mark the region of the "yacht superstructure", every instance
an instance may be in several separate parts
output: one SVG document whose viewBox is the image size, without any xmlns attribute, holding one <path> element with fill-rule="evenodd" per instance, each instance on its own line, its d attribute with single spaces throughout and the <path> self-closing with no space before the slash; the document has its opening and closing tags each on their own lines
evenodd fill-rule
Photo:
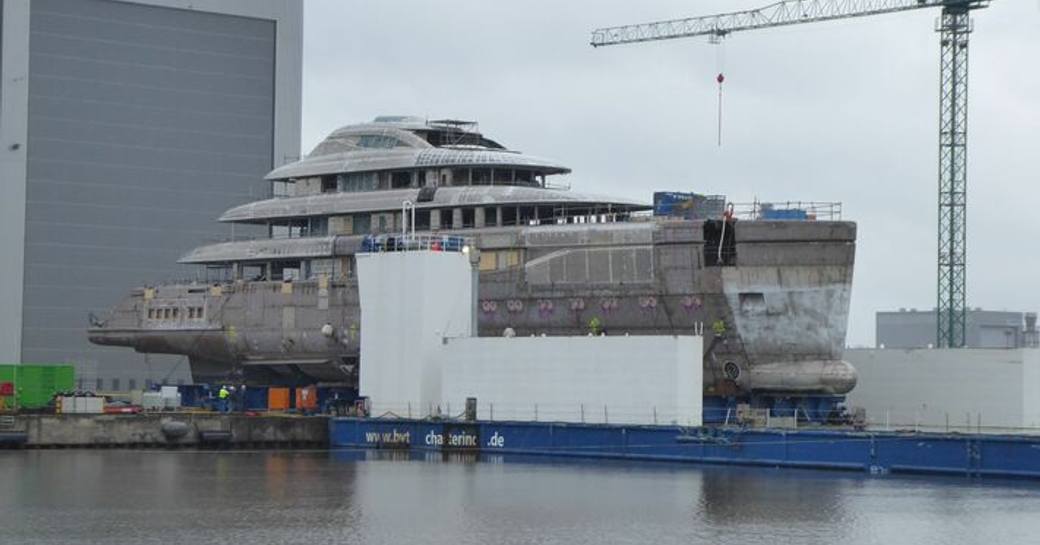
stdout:
<svg viewBox="0 0 1040 545">
<path fill-rule="evenodd" d="M 205 281 L 138 287 L 88 331 L 92 343 L 132 347 L 141 352 L 187 354 L 196 378 L 243 377 L 248 380 L 356 381 L 361 326 L 353 255 L 401 231 L 406 221 L 417 233 L 464 236 L 480 254 L 479 334 L 639 334 L 686 333 L 703 328 L 706 336 L 705 391 L 720 396 L 754 392 L 842 395 L 855 385 L 855 370 L 842 359 L 854 257 L 855 224 L 842 221 L 738 221 L 730 215 L 692 219 L 650 216 L 650 204 L 575 192 L 553 180 L 571 170 L 554 162 L 511 151 L 480 133 L 475 123 L 455 120 L 430 121 L 408 117 L 379 117 L 375 121 L 336 129 L 304 159 L 268 173 L 276 197 L 231 208 L 218 220 L 263 227 L 266 237 L 209 244 L 188 252 L 179 262 L 207 268 Z"/>
</svg>

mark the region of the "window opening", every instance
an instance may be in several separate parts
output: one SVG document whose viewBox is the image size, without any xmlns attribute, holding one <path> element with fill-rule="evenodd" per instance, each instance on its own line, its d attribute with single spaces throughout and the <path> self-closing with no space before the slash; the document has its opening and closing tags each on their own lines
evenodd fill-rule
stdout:
<svg viewBox="0 0 1040 545">
<path fill-rule="evenodd" d="M 502 226 L 512 226 L 517 225 L 517 207 L 507 206 L 509 207 L 502 207 Z"/>
<path fill-rule="evenodd" d="M 412 173 L 409 171 L 399 171 L 391 173 L 391 189 L 400 189 L 409 188 L 412 184 Z"/>
<path fill-rule="evenodd" d="M 724 220 L 706 220 L 703 227 L 704 237 L 704 262 L 706 266 L 732 266 L 736 264 L 737 253 L 735 243 L 735 223 L 731 222 L 725 225 L 723 230 Z"/>
<path fill-rule="evenodd" d="M 483 185 L 481 186 L 491 185 L 492 181 L 492 169 L 483 168 L 472 169 L 472 185 Z"/>
<path fill-rule="evenodd" d="M 429 209 L 425 209 L 423 210 L 416 210 L 415 217 L 415 227 L 416 231 L 430 231 L 430 220 L 431 214 Z"/>
<path fill-rule="evenodd" d="M 494 185 L 511 185 L 514 181 L 514 171 L 511 169 L 493 169 L 493 181 Z"/>
<path fill-rule="evenodd" d="M 367 234 L 371 233 L 371 214 L 355 214 L 353 217 L 353 234 Z"/>
</svg>

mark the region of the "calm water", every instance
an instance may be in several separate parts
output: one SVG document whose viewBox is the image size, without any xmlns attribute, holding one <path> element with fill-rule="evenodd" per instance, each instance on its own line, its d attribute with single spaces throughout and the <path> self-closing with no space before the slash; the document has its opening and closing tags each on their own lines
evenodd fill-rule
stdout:
<svg viewBox="0 0 1040 545">
<path fill-rule="evenodd" d="M 221 543 L 225 544 L 340 543 L 398 544 L 415 543 L 582 543 L 784 544 L 805 543 L 879 544 L 1040 543 L 1040 484 L 894 477 L 872 478 L 855 474 L 657 464 L 597 463 L 518 458 L 444 459 L 437 457 L 387 457 L 375 452 L 0 451 L 0 543 L 34 544 L 81 543 Z"/>
</svg>

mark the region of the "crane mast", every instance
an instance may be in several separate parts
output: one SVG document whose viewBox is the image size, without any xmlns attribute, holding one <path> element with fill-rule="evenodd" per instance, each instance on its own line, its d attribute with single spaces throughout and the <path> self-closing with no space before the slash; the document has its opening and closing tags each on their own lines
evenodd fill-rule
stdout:
<svg viewBox="0 0 1040 545">
<path fill-rule="evenodd" d="M 966 217 L 968 38 L 972 28 L 970 11 L 988 7 L 990 0 L 783 0 L 761 8 L 712 15 L 596 29 L 592 33 L 591 46 L 597 47 L 702 36 L 718 39 L 734 32 L 886 14 L 929 8 L 942 8 L 936 29 L 940 34 L 940 105 L 938 211 L 937 299 L 936 341 L 938 347 L 959 348 L 965 345 L 966 309 Z"/>
</svg>

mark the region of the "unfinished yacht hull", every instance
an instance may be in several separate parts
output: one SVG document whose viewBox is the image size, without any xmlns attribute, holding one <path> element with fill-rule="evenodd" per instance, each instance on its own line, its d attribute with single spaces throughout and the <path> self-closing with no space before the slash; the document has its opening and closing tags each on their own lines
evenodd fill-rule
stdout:
<svg viewBox="0 0 1040 545">
<path fill-rule="evenodd" d="M 719 234 L 720 221 L 659 220 L 610 224 L 477 229 L 464 232 L 481 252 L 478 313 L 479 335 L 582 335 L 593 327 L 608 335 L 686 334 L 703 330 L 705 337 L 705 394 L 736 395 L 756 393 L 840 395 L 851 390 L 857 381 L 854 368 L 842 360 L 855 252 L 855 223 L 836 221 L 730 221 L 727 232 Z M 356 378 L 361 329 L 356 278 L 350 277 L 295 281 L 234 281 L 214 285 L 178 284 L 133 290 L 104 321 L 88 331 L 91 342 L 132 347 L 141 352 L 187 354 L 196 380 L 224 380 L 231 376 L 248 380 L 352 381 Z M 347 260 L 360 249 L 360 237 L 340 236 L 333 239 L 329 250 L 335 258 Z M 149 310 L 174 307 L 186 318 L 161 329 L 148 324 Z"/>
</svg>

